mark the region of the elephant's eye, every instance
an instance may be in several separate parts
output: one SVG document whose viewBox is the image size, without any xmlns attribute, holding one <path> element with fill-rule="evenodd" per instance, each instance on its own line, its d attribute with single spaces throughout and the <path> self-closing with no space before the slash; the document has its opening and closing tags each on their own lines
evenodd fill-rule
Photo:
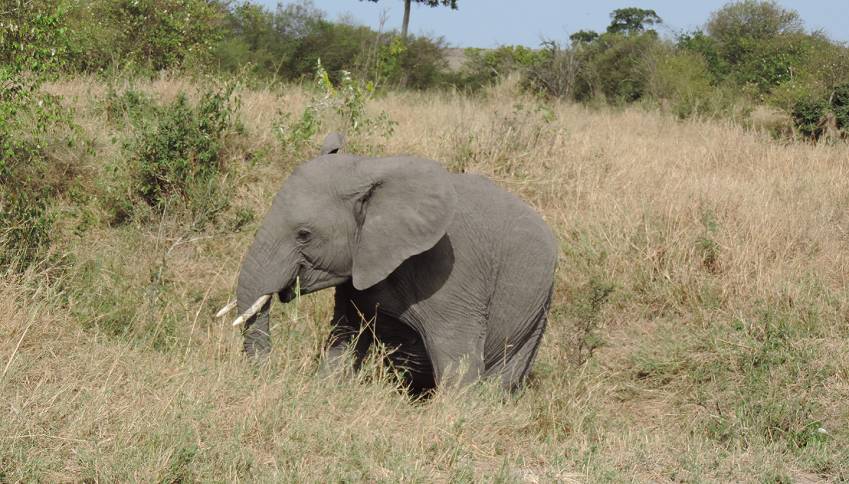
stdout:
<svg viewBox="0 0 849 484">
<path fill-rule="evenodd" d="M 309 242 L 312 237 L 312 234 L 310 230 L 305 228 L 299 228 L 296 234 L 296 238 L 299 243 L 304 243 Z"/>
</svg>

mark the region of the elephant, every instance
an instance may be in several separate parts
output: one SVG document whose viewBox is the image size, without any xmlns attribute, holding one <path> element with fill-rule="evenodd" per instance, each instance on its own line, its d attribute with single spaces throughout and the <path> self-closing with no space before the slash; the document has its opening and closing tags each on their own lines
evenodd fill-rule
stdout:
<svg viewBox="0 0 849 484">
<path fill-rule="evenodd" d="M 344 137 L 333 133 L 326 138 L 318 157 L 300 164 L 283 183 L 241 263 L 234 304 L 241 315 L 233 325 L 244 323 L 244 352 L 261 359 L 270 352 L 269 309 L 274 293 L 283 304 L 300 295 L 335 287 L 334 314 L 322 364 L 325 369 L 348 368 L 359 365 L 373 344 L 381 343 L 391 350 L 387 359 L 405 375 L 404 385 L 413 393 L 427 392 L 449 385 L 465 386 L 480 379 L 495 378 L 510 392 L 523 384 L 540 345 L 552 296 L 557 253 L 556 237 L 542 218 L 527 203 L 480 175 L 450 173 L 437 162 L 412 156 L 362 157 L 340 152 Z"/>
</svg>

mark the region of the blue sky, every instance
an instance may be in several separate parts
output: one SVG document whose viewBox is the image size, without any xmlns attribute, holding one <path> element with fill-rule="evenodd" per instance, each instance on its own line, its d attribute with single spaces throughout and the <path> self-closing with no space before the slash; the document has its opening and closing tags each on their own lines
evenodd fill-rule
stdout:
<svg viewBox="0 0 849 484">
<path fill-rule="evenodd" d="M 726 0 L 637 0 L 625 1 L 603 0 L 576 1 L 564 0 L 458 0 L 459 10 L 453 11 L 445 7 L 431 8 L 414 4 L 411 15 L 410 29 L 411 33 L 443 36 L 452 46 L 467 47 L 492 47 L 504 44 L 520 44 L 536 47 L 543 38 L 565 41 L 572 32 L 584 29 L 603 31 L 609 22 L 609 13 L 614 9 L 633 6 L 655 10 L 665 23 L 659 30 L 662 34 L 671 34 L 683 30 L 691 30 L 700 26 L 708 19 L 709 14 L 726 4 Z M 798 11 L 809 30 L 823 29 L 832 39 L 849 42 L 849 0 L 778 0 L 781 6 Z M 384 29 L 400 29 L 404 3 L 400 0 L 381 0 L 377 3 L 355 0 L 313 0 L 314 5 L 327 13 L 331 21 L 347 14 L 358 23 L 378 28 L 381 12 L 386 11 L 388 18 Z M 278 3 L 274 0 L 262 0 L 259 2 L 272 7 Z"/>
</svg>

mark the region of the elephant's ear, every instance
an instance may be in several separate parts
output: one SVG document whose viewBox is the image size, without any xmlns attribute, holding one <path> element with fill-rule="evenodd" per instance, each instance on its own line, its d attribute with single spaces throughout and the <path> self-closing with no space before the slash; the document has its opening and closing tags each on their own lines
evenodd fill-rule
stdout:
<svg viewBox="0 0 849 484">
<path fill-rule="evenodd" d="M 335 154 L 339 152 L 344 145 L 345 138 L 341 133 L 335 132 L 331 132 L 326 136 L 324 140 L 320 151 L 320 155 Z"/>
<path fill-rule="evenodd" d="M 383 280 L 408 258 L 432 248 L 444 235 L 454 216 L 456 197 L 449 173 L 436 162 L 408 157 L 395 157 L 373 160 L 363 160 L 358 168 L 365 181 L 354 197 L 354 212 L 358 228 L 358 234 L 353 255 L 352 277 L 354 288 L 363 290 Z"/>
</svg>

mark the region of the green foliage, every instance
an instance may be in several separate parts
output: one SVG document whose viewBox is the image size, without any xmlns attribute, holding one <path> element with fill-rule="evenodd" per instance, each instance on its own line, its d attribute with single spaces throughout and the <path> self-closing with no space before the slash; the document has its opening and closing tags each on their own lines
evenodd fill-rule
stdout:
<svg viewBox="0 0 849 484">
<path fill-rule="evenodd" d="M 425 37 L 412 37 L 405 40 L 394 34 L 381 34 L 367 27 L 326 20 L 323 12 L 315 8 L 311 2 L 304 1 L 280 6 L 273 12 L 260 5 L 247 2 L 238 5 L 227 14 L 225 35 L 216 47 L 216 57 L 219 69 L 229 72 L 240 72 L 246 64 L 252 66 L 253 73 L 259 76 L 293 80 L 310 79 L 313 74 L 316 63 L 319 58 L 334 83 L 342 82 L 342 71 L 353 73 L 355 77 L 371 81 L 377 86 L 397 86 L 420 89 L 436 86 L 442 82 L 447 68 L 443 55 L 444 40 Z"/>
<path fill-rule="evenodd" d="M 744 350 L 732 355 L 726 363 L 717 362 L 704 368 L 704 377 L 718 381 L 714 372 L 737 374 L 738 380 L 733 390 L 736 395 L 728 412 L 721 412 L 708 428 L 711 437 L 726 443 L 749 438 L 746 435 L 755 435 L 771 443 L 781 443 L 793 449 L 801 449 L 824 440 L 827 436 L 819 431 L 821 424 L 816 417 L 818 410 L 812 402 L 795 392 L 788 392 L 785 385 L 792 385 L 806 389 L 816 387 L 826 375 L 823 371 L 808 369 L 813 353 L 808 345 L 798 343 L 816 331 L 816 314 L 809 314 L 801 321 L 796 319 L 797 314 L 780 306 L 766 310 L 755 320 L 750 322 L 737 321 L 733 326 L 736 334 L 728 336 L 741 343 Z"/>
<path fill-rule="evenodd" d="M 585 30 L 580 30 L 572 34 L 571 34 L 569 38 L 573 45 L 577 45 L 590 43 L 596 40 L 599 36 L 598 32 Z"/>
<path fill-rule="evenodd" d="M 0 193 L 0 268 L 13 267 L 19 269 L 24 269 L 36 263 L 43 258 L 51 243 L 51 232 L 55 217 L 48 210 L 50 197 L 45 194 L 32 194 L 25 191 L 4 191 Z"/>
<path fill-rule="evenodd" d="M 136 138 L 126 144 L 125 149 L 130 158 L 131 193 L 148 206 L 157 211 L 165 210 L 169 204 L 186 207 L 190 211 L 194 225 L 201 226 L 214 217 L 227 206 L 227 198 L 220 192 L 219 177 L 226 169 L 222 155 L 226 144 L 227 138 L 239 129 L 236 115 L 240 98 L 234 95 L 235 83 L 229 83 L 219 89 L 203 92 L 197 105 L 192 105 L 185 94 L 181 93 L 171 104 L 153 110 L 153 118 L 144 120 L 139 126 Z M 126 218 L 124 211 L 126 204 L 116 203 L 113 215 L 118 219 Z M 117 99 L 137 99 L 136 95 L 129 90 Z"/>
<path fill-rule="evenodd" d="M 662 23 L 662 19 L 657 14 L 654 10 L 630 7 L 615 10 L 610 14 L 611 22 L 607 29 L 607 33 L 615 33 L 632 34 L 645 32 L 648 26 Z"/>
<path fill-rule="evenodd" d="M 471 90 L 476 90 L 490 85 L 504 79 L 513 72 L 525 72 L 539 62 L 543 53 L 534 51 L 523 46 L 502 46 L 496 49 L 483 49 L 469 48 L 465 49 L 465 62 L 460 73 L 458 84 Z"/>
<path fill-rule="evenodd" d="M 806 138 L 816 140 L 823 134 L 823 127 L 821 122 L 827 112 L 828 108 L 827 102 L 821 99 L 813 97 L 805 97 L 797 100 L 793 107 L 792 114 L 794 123 L 800 134 Z"/>
<path fill-rule="evenodd" d="M 448 65 L 444 55 L 445 43 L 441 38 L 431 38 L 424 36 L 409 36 L 403 44 L 403 49 L 397 56 L 399 68 L 395 75 L 387 78 L 388 84 L 405 88 L 422 90 L 441 86 L 446 76 Z M 400 37 L 392 37 L 389 43 L 390 47 L 393 42 L 398 43 Z M 386 59 L 391 62 L 391 56 Z"/>
<path fill-rule="evenodd" d="M 69 34 L 73 41 L 72 67 L 84 71 L 93 71 L 106 69 L 115 65 L 155 70 L 171 69 L 204 64 L 210 60 L 213 47 L 221 35 L 221 21 L 222 11 L 219 3 L 203 0 L 97 0 L 90 2 L 74 1 L 68 17 Z"/>
<path fill-rule="evenodd" d="M 611 14 L 611 23 L 604 34 L 582 30 L 570 35 L 571 49 L 562 49 L 556 42 L 546 41 L 528 74 L 525 84 L 533 90 L 554 96 L 570 96 L 579 101 L 587 101 L 600 98 L 615 103 L 636 101 L 646 96 L 654 53 L 661 44 L 655 31 L 646 27 L 663 22 L 655 11 L 637 8 L 615 9 Z"/>
<path fill-rule="evenodd" d="M 613 103 L 632 102 L 640 99 L 646 94 L 649 77 L 649 69 L 651 57 L 660 44 L 657 35 L 652 31 L 627 35 L 607 33 L 600 36 L 597 40 L 581 49 L 578 55 L 579 68 L 577 74 L 574 94 L 577 100 L 584 102 L 599 96 Z"/>
<path fill-rule="evenodd" d="M 61 27 L 65 11 L 42 3 L 17 1 L 5 4 L 0 15 L 0 269 L 12 265 L 21 270 L 36 262 L 44 255 L 50 243 L 54 217 L 50 213 L 53 197 L 61 193 L 67 186 L 67 177 L 74 173 L 64 173 L 65 165 L 50 159 L 47 147 L 63 136 L 63 131 L 73 130 L 69 113 L 60 106 L 57 99 L 40 91 L 43 83 L 62 65 L 67 46 L 65 30 Z"/>
<path fill-rule="evenodd" d="M 778 5 L 775 1 L 749 0 L 731 2 L 712 14 L 706 26 L 706 30 L 711 37 L 732 48 L 746 48 L 742 43 L 747 39 L 769 39 L 786 34 L 798 34 L 803 32 L 802 20 L 796 11 L 785 9 Z M 735 59 L 741 57 L 732 51 L 730 58 Z"/>
<path fill-rule="evenodd" d="M 682 35 L 677 43 L 680 48 L 700 54 L 705 58 L 714 84 L 729 83 L 744 89 L 760 99 L 766 98 L 784 83 L 803 81 L 807 83 L 814 83 L 827 74 L 818 67 L 820 55 L 834 47 L 831 41 L 817 34 L 805 34 L 800 19 L 795 11 L 783 9 L 773 2 L 746 0 L 728 5 L 713 13 L 705 31 Z M 814 78 L 809 77 L 808 72 L 818 72 Z"/>
<path fill-rule="evenodd" d="M 316 62 L 319 58 L 333 78 L 342 70 L 350 70 L 362 64 L 366 47 L 374 44 L 377 33 L 366 27 L 330 22 L 324 19 L 324 13 L 313 6 L 310 1 L 277 6 L 276 11 L 270 11 L 261 5 L 248 2 L 238 5 L 228 13 L 226 34 L 216 47 L 216 55 L 220 69 L 231 72 L 238 72 L 245 65 L 252 65 L 255 73 L 261 76 L 271 76 L 291 80 L 308 78 L 312 75 Z"/>
<path fill-rule="evenodd" d="M 323 14 L 308 3 L 296 3 L 278 7 L 273 13 L 261 5 L 245 1 L 229 11 L 226 16 L 224 36 L 215 47 L 215 56 L 218 68 L 226 72 L 237 72 L 247 65 L 251 66 L 257 75 L 294 78 L 296 73 L 290 72 L 292 61 L 298 54 L 302 41 L 316 30 L 318 24 L 323 21 Z"/>
<path fill-rule="evenodd" d="M 845 135 L 849 135 L 849 82 L 836 87 L 831 98 L 831 107 L 834 113 L 836 120 L 838 129 L 842 130 Z"/>
<path fill-rule="evenodd" d="M 41 85 L 50 76 L 51 71 L 61 66 L 62 55 L 65 44 L 64 30 L 60 28 L 63 16 L 63 11 L 41 8 L 30 2 L 13 2 L 8 11 L 0 12 L 0 100 L 0 174 L 8 175 L 13 163 L 25 163 L 39 154 L 39 139 L 62 115 L 53 98 L 40 92 Z M 27 132 L 31 132 L 31 136 L 21 136 Z"/>
<path fill-rule="evenodd" d="M 335 85 L 319 59 L 316 65 L 311 99 L 298 119 L 293 121 L 290 113 L 283 113 L 276 126 L 279 140 L 289 151 L 298 154 L 310 145 L 316 136 L 322 131 L 340 131 L 347 134 L 348 140 L 347 148 L 351 150 L 375 151 L 376 146 L 362 146 L 358 144 L 359 135 L 374 135 L 385 140 L 391 135 L 396 123 L 390 119 L 387 113 L 382 112 L 375 116 L 370 116 L 366 110 L 367 101 L 374 95 L 374 83 L 358 81 L 348 71 L 342 71 L 339 85 Z"/>
<path fill-rule="evenodd" d="M 658 99 L 667 99 L 671 104 L 672 110 L 679 118 L 686 118 L 705 110 L 708 101 L 713 90 L 706 64 L 701 56 L 685 52 L 670 51 L 658 56 L 654 72 L 651 78 L 651 94 Z"/>
<path fill-rule="evenodd" d="M 714 240 L 718 227 L 715 214 L 712 210 L 707 210 L 703 209 L 701 220 L 704 230 L 702 235 L 697 239 L 696 244 L 697 253 L 700 260 L 701 267 L 710 273 L 716 274 L 720 272 L 721 268 L 720 258 L 721 246 Z"/>
<path fill-rule="evenodd" d="M 701 31 L 697 31 L 690 33 L 685 33 L 679 36 L 677 43 L 677 49 L 690 52 L 700 55 L 704 60 L 711 76 L 711 82 L 715 85 L 721 82 L 730 74 L 731 67 L 728 60 L 722 56 L 719 50 L 719 41 Z"/>
<path fill-rule="evenodd" d="M 297 40 L 291 57 L 286 64 L 286 69 L 292 78 L 307 78 L 313 73 L 316 62 L 320 59 L 334 81 L 338 81 L 341 71 L 350 69 L 361 63 L 361 53 L 365 51 L 364 47 L 373 42 L 374 32 L 367 28 L 321 21 L 316 23 L 314 29 L 302 38 Z"/>
<path fill-rule="evenodd" d="M 578 75 L 578 65 L 579 49 L 563 49 L 558 42 L 550 41 L 545 41 L 527 70 L 523 85 L 529 91 L 542 94 L 549 97 L 566 97 L 573 96 L 576 79 Z"/>
<path fill-rule="evenodd" d="M 711 83 L 712 77 L 706 59 L 700 55 L 686 50 L 666 48 L 662 48 L 656 51 L 649 73 L 648 92 L 652 98 L 658 100 L 679 118 L 684 119 L 696 116 L 735 118 L 744 112 L 748 104 L 741 94 L 725 85 L 716 86 Z"/>
</svg>

